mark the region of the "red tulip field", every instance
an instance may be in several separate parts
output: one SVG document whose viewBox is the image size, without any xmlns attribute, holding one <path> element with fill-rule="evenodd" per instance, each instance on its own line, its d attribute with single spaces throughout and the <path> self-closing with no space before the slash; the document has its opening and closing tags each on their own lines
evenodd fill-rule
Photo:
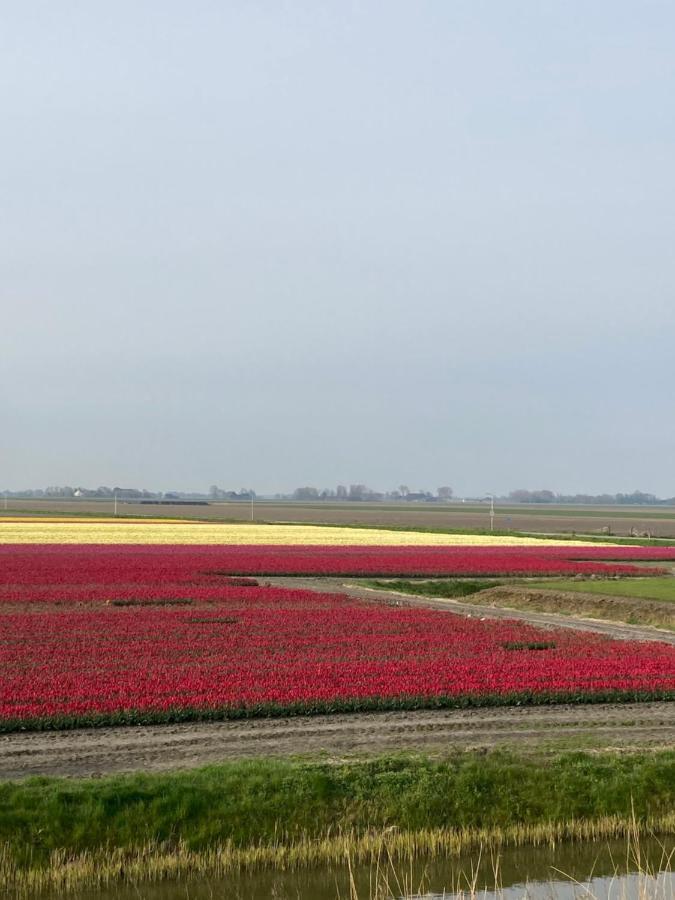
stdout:
<svg viewBox="0 0 675 900">
<path fill-rule="evenodd" d="M 77 585 L 86 594 L 87 584 L 92 588 L 92 599 L 96 599 L 101 586 L 130 585 L 135 591 L 139 585 L 176 584 L 208 586 L 218 585 L 221 575 L 292 575 L 392 577 L 498 576 L 599 575 L 656 575 L 664 572 L 659 562 L 675 561 L 675 547 L 552 546 L 532 547 L 447 546 L 423 547 L 258 545 L 202 546 L 188 545 L 0 544 L 0 602 L 10 596 L 32 600 L 32 591 L 49 587 L 55 600 Z M 654 563 L 648 569 L 633 562 Z"/>
<path fill-rule="evenodd" d="M 0 548 L 0 730 L 65 727 L 81 724 L 149 722 L 362 709 L 675 698 L 675 648 L 664 643 L 616 641 L 597 634 L 539 629 L 518 621 L 479 620 L 430 609 L 387 606 L 339 595 L 266 586 L 238 576 L 271 572 L 475 574 L 514 572 L 594 571 L 596 566 L 622 571 L 631 565 L 621 560 L 660 560 L 675 553 L 647 548 L 478 548 L 158 547 L 5 545 Z"/>
</svg>

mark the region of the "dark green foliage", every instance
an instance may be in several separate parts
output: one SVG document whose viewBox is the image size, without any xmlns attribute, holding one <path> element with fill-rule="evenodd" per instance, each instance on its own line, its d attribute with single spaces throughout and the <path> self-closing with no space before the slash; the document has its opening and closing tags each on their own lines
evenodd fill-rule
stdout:
<svg viewBox="0 0 675 900">
<path fill-rule="evenodd" d="M 675 700 L 675 691 L 654 689 L 647 691 L 609 690 L 602 692 L 515 692 L 507 694 L 450 695 L 349 698 L 339 698 L 328 701 L 320 700 L 285 705 L 269 703 L 255 705 L 208 708 L 183 707 L 163 710 L 125 710 L 107 713 L 86 713 L 28 719 L 0 720 L 0 732 L 68 730 L 83 727 L 98 727 L 132 725 L 167 724 L 198 721 L 217 721 L 341 713 L 428 709 L 459 709 L 493 707 L 567 704 L 626 703 Z"/>
<path fill-rule="evenodd" d="M 367 585 L 383 590 L 391 590 L 409 594 L 446 598 L 467 596 L 499 585 L 500 581 L 458 579 L 410 580 L 370 580 Z"/>
<path fill-rule="evenodd" d="M 188 706 L 162 710 L 141 710 L 129 709 L 106 713 L 95 712 L 26 719 L 0 719 L 0 732 L 66 730 L 83 727 L 96 727 L 132 725 L 167 724 L 198 721 L 217 721 L 341 713 L 449 708 L 458 709 L 509 706 L 566 704 L 625 703 L 675 700 L 675 691 L 655 689 L 647 691 L 617 690 L 585 692 L 516 692 L 505 694 L 488 694 L 452 695 L 346 698 L 302 702 L 285 705 L 269 703 L 247 706 L 233 706 L 200 708 Z"/>
</svg>

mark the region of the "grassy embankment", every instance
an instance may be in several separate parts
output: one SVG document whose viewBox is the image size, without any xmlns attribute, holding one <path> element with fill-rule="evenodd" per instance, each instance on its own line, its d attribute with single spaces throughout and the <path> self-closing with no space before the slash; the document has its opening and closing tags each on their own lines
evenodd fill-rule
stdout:
<svg viewBox="0 0 675 900">
<path fill-rule="evenodd" d="M 478 845 L 502 846 L 576 839 L 621 837 L 635 829 L 675 835 L 675 751 L 624 755 L 561 754 L 551 757 L 518 756 L 504 752 L 457 755 L 440 761 L 408 755 L 342 763 L 263 760 L 228 764 L 182 773 L 75 780 L 41 778 L 0 785 L 0 889 L 33 895 L 44 889 L 66 890 L 106 885 L 119 881 L 144 882 L 166 878 L 225 875 L 229 872 L 267 867 L 285 869 L 316 864 L 341 863 L 348 853 L 353 861 L 371 862 L 384 850 L 399 858 L 457 853 Z"/>
<path fill-rule="evenodd" d="M 675 631 L 675 578 L 671 576 L 652 576 L 647 578 L 632 577 L 623 579 L 575 580 L 552 578 L 535 581 L 510 580 L 474 581 L 452 579 L 410 580 L 372 580 L 363 583 L 372 588 L 434 598 L 459 599 L 465 603 L 579 616 L 652 626 Z M 491 588 L 503 588 L 486 594 L 482 593 Z"/>
</svg>

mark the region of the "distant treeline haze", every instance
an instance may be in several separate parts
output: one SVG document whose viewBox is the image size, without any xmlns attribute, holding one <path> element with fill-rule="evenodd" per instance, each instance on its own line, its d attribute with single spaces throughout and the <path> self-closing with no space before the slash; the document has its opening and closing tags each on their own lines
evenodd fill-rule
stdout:
<svg viewBox="0 0 675 900">
<path fill-rule="evenodd" d="M 96 488 L 61 486 L 13 491 L 4 490 L 2 496 L 18 499 L 91 499 L 158 500 L 249 501 L 256 498 L 256 492 L 251 488 L 242 488 L 238 491 L 222 488 L 213 484 L 206 493 L 185 491 L 150 491 L 145 489 L 103 486 Z M 457 499 L 482 501 L 490 499 L 489 495 L 469 498 L 454 498 L 453 488 L 446 486 L 439 487 L 433 492 L 424 489 L 412 490 L 406 485 L 400 485 L 395 489 L 384 492 L 374 490 L 363 484 L 352 484 L 323 489 L 312 486 L 299 487 L 289 494 L 277 493 L 272 498 L 279 500 L 308 501 L 362 501 L 447 502 Z M 495 496 L 495 500 L 501 503 L 595 505 L 675 505 L 675 497 L 660 498 L 653 494 L 636 490 L 631 493 L 601 494 L 559 494 L 547 489 L 539 490 L 518 489 L 499 497 Z"/>
</svg>

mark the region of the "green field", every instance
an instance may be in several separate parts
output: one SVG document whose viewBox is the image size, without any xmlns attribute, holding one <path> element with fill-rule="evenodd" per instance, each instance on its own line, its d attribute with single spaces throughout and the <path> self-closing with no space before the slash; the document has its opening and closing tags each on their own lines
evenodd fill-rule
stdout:
<svg viewBox="0 0 675 900">
<path fill-rule="evenodd" d="M 574 591 L 589 594 L 594 594 L 653 600 L 669 602 L 675 602 L 675 577 L 670 576 L 643 578 L 633 578 L 622 580 L 578 581 L 570 580 L 548 579 L 535 582 L 527 582 L 527 587 L 563 591 Z"/>
</svg>

